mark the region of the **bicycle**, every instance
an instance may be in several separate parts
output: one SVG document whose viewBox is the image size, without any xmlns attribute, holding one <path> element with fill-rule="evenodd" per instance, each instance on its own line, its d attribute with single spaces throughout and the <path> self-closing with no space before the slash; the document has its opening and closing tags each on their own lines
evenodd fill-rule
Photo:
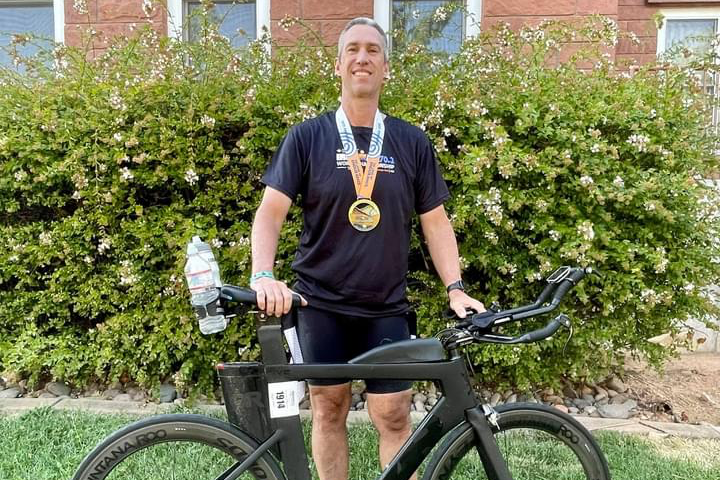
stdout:
<svg viewBox="0 0 720 480">
<path fill-rule="evenodd" d="M 202 415 L 180 414 L 161 415 L 138 421 L 116 432 L 103 441 L 83 460 L 73 480 L 157 478 L 212 478 L 226 480 L 251 478 L 281 480 L 310 480 L 311 475 L 297 408 L 290 382 L 313 378 L 432 380 L 441 387 L 442 395 L 420 423 L 392 461 L 381 473 L 377 480 L 407 480 L 432 452 L 432 456 L 423 473 L 423 480 L 471 479 L 507 480 L 524 478 L 610 480 L 610 475 L 606 460 L 594 438 L 578 421 L 556 409 L 538 404 L 513 403 L 494 408 L 482 403 L 471 387 L 470 376 L 460 349 L 472 343 L 514 344 L 535 342 L 550 337 L 561 327 L 570 328 L 570 319 L 561 313 L 543 327 L 518 336 L 508 336 L 496 331 L 502 325 L 547 313 L 555 309 L 564 295 L 587 274 L 583 268 L 562 267 L 551 274 L 543 291 L 533 304 L 508 310 L 474 313 L 430 339 L 413 339 L 380 346 L 353 359 L 348 364 L 289 364 L 282 340 L 280 319 L 259 313 L 256 318 L 263 362 L 226 363 L 218 365 L 230 423 Z M 150 469 L 149 460 L 159 459 L 162 467 L 177 467 L 178 461 L 165 458 L 169 453 L 206 461 L 206 466 L 193 468 L 186 477 Z M 255 304 L 254 291 L 226 285 L 220 290 L 223 301 Z M 166 446 L 164 452 L 152 458 L 149 451 Z M 532 459 L 525 451 L 529 446 L 539 450 Z M 518 459 L 514 450 L 518 445 L 521 449 Z"/>
</svg>

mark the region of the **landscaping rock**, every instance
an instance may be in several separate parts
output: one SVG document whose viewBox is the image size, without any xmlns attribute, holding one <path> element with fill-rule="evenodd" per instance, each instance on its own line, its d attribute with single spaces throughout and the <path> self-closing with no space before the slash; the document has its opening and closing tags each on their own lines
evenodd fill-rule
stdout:
<svg viewBox="0 0 720 480">
<path fill-rule="evenodd" d="M 623 382 L 620 378 L 616 376 L 612 376 L 607 383 L 608 388 L 614 390 L 619 393 L 623 393 L 627 391 L 627 388 Z"/>
<path fill-rule="evenodd" d="M 413 402 L 419 402 L 423 403 L 427 400 L 427 396 L 422 393 L 418 393 L 420 392 L 413 394 Z"/>
<path fill-rule="evenodd" d="M 506 399 L 506 403 L 513 403 L 517 402 L 517 395 L 513 393 Z"/>
<path fill-rule="evenodd" d="M 115 399 L 115 397 L 121 393 L 120 391 L 116 389 L 111 388 L 102 393 L 102 398 L 106 400 L 111 400 Z"/>
<path fill-rule="evenodd" d="M 569 408 L 564 405 L 560 404 L 559 405 L 555 405 L 552 407 L 564 413 L 569 413 Z"/>
<path fill-rule="evenodd" d="M 303 410 L 310 410 L 311 406 L 310 400 L 309 399 L 305 399 L 300 403 L 299 408 Z"/>
<path fill-rule="evenodd" d="M 131 387 L 133 388 L 129 388 L 126 392 L 130 397 L 133 400 L 131 401 L 142 402 L 146 400 L 146 396 L 145 392 L 141 389 L 136 387 Z"/>
<path fill-rule="evenodd" d="M 415 401 L 413 404 L 415 407 L 415 411 L 422 412 L 426 411 L 425 410 L 424 403 L 419 401 Z"/>
<path fill-rule="evenodd" d="M 0 391 L 0 398 L 16 398 L 20 396 L 20 391 L 18 388 L 12 387 L 14 388 L 10 388 Z"/>
<path fill-rule="evenodd" d="M 363 381 L 356 381 L 351 383 L 351 393 L 360 395 L 365 391 L 366 387 L 365 382 Z"/>
<path fill-rule="evenodd" d="M 133 401 L 132 396 L 126 393 L 121 393 L 114 396 L 113 401 L 124 402 L 128 402 Z"/>
<path fill-rule="evenodd" d="M 163 383 L 165 384 L 160 385 L 158 393 L 158 398 L 161 403 L 172 403 L 177 397 L 177 392 L 174 386 L 168 383 Z"/>
<path fill-rule="evenodd" d="M 501 395 L 499 393 L 495 393 L 491 396 L 490 401 L 490 405 L 493 407 L 497 406 L 501 399 Z"/>
<path fill-rule="evenodd" d="M 563 395 L 567 398 L 573 399 L 578 398 L 577 392 L 569 385 L 566 385 L 563 389 Z"/>
<path fill-rule="evenodd" d="M 362 398 L 361 394 L 357 393 L 356 394 L 352 394 L 351 402 L 351 406 L 353 407 L 357 407 L 357 403 L 358 404 L 362 402 Z"/>
<path fill-rule="evenodd" d="M 50 382 L 45 385 L 45 390 L 50 393 L 56 396 L 70 395 L 71 390 L 69 386 L 62 382 Z"/>
<path fill-rule="evenodd" d="M 57 398 L 56 395 L 53 394 L 49 392 L 42 392 L 36 397 L 39 398 Z"/>
<path fill-rule="evenodd" d="M 614 404 L 609 404 L 598 407 L 597 411 L 603 418 L 612 418 L 627 419 L 632 416 L 632 410 L 637 407 L 637 402 L 633 400 L 629 400 L 621 404 L 618 403 Z"/>
</svg>

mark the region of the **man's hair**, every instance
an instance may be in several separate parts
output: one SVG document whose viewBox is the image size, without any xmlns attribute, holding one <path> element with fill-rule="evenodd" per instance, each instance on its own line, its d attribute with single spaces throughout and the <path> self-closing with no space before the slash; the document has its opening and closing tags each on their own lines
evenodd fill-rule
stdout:
<svg viewBox="0 0 720 480">
<path fill-rule="evenodd" d="M 353 26 L 360 25 L 367 25 L 373 27 L 379 32 L 381 39 L 381 46 L 385 61 L 388 61 L 388 45 L 386 33 L 378 23 L 372 19 L 365 17 L 357 17 L 348 22 L 340 34 L 338 44 L 338 58 L 341 57 L 344 46 L 344 37 L 347 31 L 349 31 Z"/>
</svg>

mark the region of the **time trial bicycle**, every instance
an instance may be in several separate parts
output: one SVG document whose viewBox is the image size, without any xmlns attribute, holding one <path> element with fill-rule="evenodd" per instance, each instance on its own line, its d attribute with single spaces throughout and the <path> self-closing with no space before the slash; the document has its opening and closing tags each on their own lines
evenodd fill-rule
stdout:
<svg viewBox="0 0 720 480">
<path fill-rule="evenodd" d="M 570 328 L 570 320 L 562 313 L 541 328 L 514 337 L 501 333 L 503 325 L 554 311 L 565 294 L 589 272 L 579 267 L 561 267 L 547 278 L 547 285 L 534 303 L 509 310 L 474 313 L 431 338 L 407 340 L 377 347 L 343 364 L 288 364 L 280 319 L 259 314 L 255 317 L 263 361 L 218 364 L 229 423 L 205 415 L 185 414 L 159 415 L 138 421 L 105 438 L 83 461 L 73 480 L 209 479 L 222 480 L 249 479 L 308 480 L 312 478 L 300 423 L 296 382 L 308 378 L 431 380 L 443 394 L 379 476 L 379 480 L 408 480 L 418 469 L 424 480 L 467 479 L 610 480 L 610 473 L 604 456 L 591 433 L 572 417 L 556 409 L 535 403 L 510 403 L 493 409 L 474 392 L 462 348 L 473 343 L 515 344 L 537 342 L 552 336 L 560 327 Z M 223 286 L 220 294 L 225 304 L 256 304 L 254 291 L 231 286 Z"/>
</svg>

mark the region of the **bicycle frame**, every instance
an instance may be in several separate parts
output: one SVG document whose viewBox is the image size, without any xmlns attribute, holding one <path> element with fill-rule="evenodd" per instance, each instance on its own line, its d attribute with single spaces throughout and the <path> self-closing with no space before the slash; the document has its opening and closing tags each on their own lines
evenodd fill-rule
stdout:
<svg viewBox="0 0 720 480">
<path fill-rule="evenodd" d="M 444 394 L 427 414 L 377 480 L 408 480 L 437 443 L 450 431 L 465 421 L 471 423 L 478 437 L 478 451 L 490 480 L 511 480 L 510 474 L 494 439 L 487 416 L 472 390 L 464 359 L 454 351 L 450 351 L 450 359 L 439 362 L 390 364 L 287 364 L 279 319 L 258 315 L 258 337 L 261 345 L 266 379 L 269 383 L 317 378 L 372 379 L 427 380 L 439 383 Z M 311 480 L 305 446 L 298 416 L 271 419 L 275 434 L 264 441 L 254 456 L 258 456 L 276 445 L 280 446 L 280 454 L 288 480 Z M 223 478 L 230 480 L 240 474 L 245 467 L 252 464 L 254 460 L 248 457 L 244 462 L 236 464 Z"/>
</svg>

